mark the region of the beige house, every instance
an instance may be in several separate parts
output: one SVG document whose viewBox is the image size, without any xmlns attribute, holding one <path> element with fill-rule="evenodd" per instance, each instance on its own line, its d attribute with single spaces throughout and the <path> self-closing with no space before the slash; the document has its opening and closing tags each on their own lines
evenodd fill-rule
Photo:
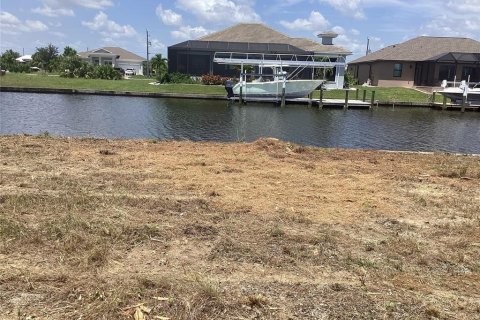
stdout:
<svg viewBox="0 0 480 320">
<path fill-rule="evenodd" d="M 433 37 L 421 36 L 399 44 L 392 45 L 348 63 L 348 70 L 361 84 L 370 80 L 372 85 L 386 87 L 439 86 L 442 80 L 468 80 L 469 76 L 471 82 L 480 82 L 480 42 L 469 38 L 439 37 Z"/>
<path fill-rule="evenodd" d="M 104 47 L 92 50 L 78 53 L 81 58 L 86 60 L 94 64 L 107 65 L 111 65 L 116 68 L 129 69 L 133 69 L 135 72 L 135 74 L 143 75 L 143 63 L 146 59 L 122 48 L 118 47 Z"/>
</svg>

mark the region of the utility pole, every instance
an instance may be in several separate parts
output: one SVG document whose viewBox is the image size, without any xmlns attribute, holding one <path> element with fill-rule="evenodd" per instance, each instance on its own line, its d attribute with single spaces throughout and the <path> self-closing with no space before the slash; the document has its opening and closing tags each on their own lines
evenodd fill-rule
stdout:
<svg viewBox="0 0 480 320">
<path fill-rule="evenodd" d="M 146 72 L 146 76 L 150 76 L 149 59 L 149 47 L 151 44 L 151 42 L 149 40 L 149 35 L 148 30 L 146 30 L 146 34 L 147 38 L 146 42 L 147 56 Z"/>
</svg>

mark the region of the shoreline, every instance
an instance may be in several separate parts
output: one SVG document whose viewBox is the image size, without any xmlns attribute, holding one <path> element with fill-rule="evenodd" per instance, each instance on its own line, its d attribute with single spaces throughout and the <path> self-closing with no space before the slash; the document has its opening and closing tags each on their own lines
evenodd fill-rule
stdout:
<svg viewBox="0 0 480 320">
<path fill-rule="evenodd" d="M 128 91 L 106 90 L 82 89 L 52 88 L 23 87 L 0 86 L 0 92 L 38 93 L 41 94 L 77 94 L 88 95 L 111 96 L 139 97 L 152 98 L 167 98 L 190 99 L 201 99 L 206 100 L 229 101 L 225 95 L 211 94 L 205 94 L 171 93 Z M 443 103 L 433 102 L 399 102 L 377 101 L 373 104 L 377 107 L 397 107 L 428 108 L 438 110 L 443 110 Z M 463 110 L 471 112 L 480 112 L 480 106 L 467 106 L 463 108 L 459 105 L 448 103 L 445 110 L 452 111 L 459 111 Z M 338 99 L 325 99 L 325 104 L 321 107 L 328 108 L 344 108 L 344 102 Z M 358 105 L 354 105 L 356 100 L 349 100 L 349 108 L 354 109 L 369 109 L 369 106 L 363 104 L 359 101 Z M 292 101 L 287 101 L 287 104 L 309 105 L 309 100 L 305 98 Z M 258 100 L 249 102 L 256 103 L 279 104 L 279 102 Z M 318 104 L 318 99 L 314 99 L 314 103 Z"/>
<path fill-rule="evenodd" d="M 480 291 L 480 197 L 480 164 L 478 157 L 437 153 L 432 154 L 308 147 L 267 138 L 245 143 L 233 143 L 21 136 L 0 136 L 0 278 L 0 304 L 6 319 L 15 319 L 19 316 L 45 319 L 87 318 L 132 319 L 135 313 L 148 313 L 149 318 L 165 317 L 170 319 L 255 317 L 265 319 L 318 318 L 474 318 L 480 308 L 476 293 Z"/>
</svg>

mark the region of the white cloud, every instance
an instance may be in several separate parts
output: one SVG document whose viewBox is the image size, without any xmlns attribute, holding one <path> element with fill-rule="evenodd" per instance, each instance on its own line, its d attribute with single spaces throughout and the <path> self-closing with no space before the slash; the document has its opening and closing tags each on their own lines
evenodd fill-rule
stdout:
<svg viewBox="0 0 480 320">
<path fill-rule="evenodd" d="M 107 7 L 113 6 L 113 1 L 109 0 L 40 0 L 44 5 L 52 8 L 70 8 L 76 6 L 93 9 L 103 9 Z"/>
<path fill-rule="evenodd" d="M 52 8 L 48 6 L 44 6 L 44 7 L 32 9 L 32 12 L 46 16 L 50 17 L 67 16 L 74 16 L 74 11 L 71 9 L 64 8 L 52 9 Z"/>
<path fill-rule="evenodd" d="M 162 5 L 158 5 L 156 9 L 156 14 L 161 20 L 165 25 L 180 25 L 182 22 L 182 16 L 179 14 L 169 9 L 165 10 L 162 7 Z"/>
<path fill-rule="evenodd" d="M 151 44 L 152 52 L 157 52 L 166 49 L 167 46 L 161 42 L 158 39 L 154 38 L 153 38 L 150 40 Z"/>
<path fill-rule="evenodd" d="M 201 22 L 229 24 L 244 22 L 261 22 L 261 18 L 255 11 L 253 8 L 254 2 L 242 0 L 177 0 L 176 3 L 177 7 L 183 10 L 191 13 L 201 20 Z"/>
<path fill-rule="evenodd" d="M 129 37 L 133 37 L 137 35 L 136 30 L 130 25 L 121 25 L 115 22 L 116 21 L 109 20 L 107 15 L 103 12 L 99 12 L 92 21 L 82 21 L 82 25 L 86 26 L 92 30 L 99 31 L 103 36 L 108 37 L 114 38 Z"/>
<path fill-rule="evenodd" d="M 34 20 L 26 20 L 25 25 L 32 31 L 44 31 L 48 30 L 48 26 L 41 22 L 42 21 Z"/>
<path fill-rule="evenodd" d="M 323 29 L 329 25 L 329 23 L 320 12 L 316 11 L 312 11 L 307 19 L 297 19 L 292 22 L 284 21 L 280 21 L 280 24 L 289 29 L 294 30 L 300 30 L 317 31 Z"/>
<path fill-rule="evenodd" d="M 351 33 L 356 36 L 357 36 L 361 33 L 356 29 L 351 29 Z"/>
<path fill-rule="evenodd" d="M 69 16 L 74 16 L 75 14 L 73 10 L 74 7 L 82 7 L 92 9 L 103 9 L 114 5 L 111 0 L 39 0 L 43 3 L 43 7 L 33 8 L 31 11 L 35 13 L 50 17 Z"/>
<path fill-rule="evenodd" d="M 44 31 L 48 30 L 48 26 L 42 22 L 37 20 L 27 20 L 23 22 L 15 16 L 8 12 L 4 11 L 0 13 L 0 29 L 2 33 L 9 34 L 17 34 L 21 32 L 27 32 Z"/>
<path fill-rule="evenodd" d="M 186 26 L 182 26 L 177 30 L 171 32 L 172 37 L 179 39 L 196 39 L 209 33 L 209 31 L 205 29 L 205 28 L 201 26 L 197 27 Z"/>
<path fill-rule="evenodd" d="M 356 19 L 364 19 L 366 18 L 361 5 L 361 0 L 320 0 L 321 2 L 325 2 L 339 11 L 343 14 L 349 16 L 350 16 Z"/>
<path fill-rule="evenodd" d="M 478 14 L 480 14 L 480 1 L 478 0 L 456 0 L 454 1 L 449 1 L 446 6 L 451 10 L 455 12 L 473 14 L 473 13 Z M 478 20 L 478 16 L 477 14 L 477 18 Z"/>
</svg>

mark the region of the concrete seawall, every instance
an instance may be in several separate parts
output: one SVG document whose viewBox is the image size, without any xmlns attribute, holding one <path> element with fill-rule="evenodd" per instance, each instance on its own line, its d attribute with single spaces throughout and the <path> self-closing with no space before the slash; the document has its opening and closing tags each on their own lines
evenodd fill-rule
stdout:
<svg viewBox="0 0 480 320">
<path fill-rule="evenodd" d="M 173 98 L 194 99 L 217 100 L 226 100 L 226 96 L 218 95 L 196 94 L 161 93 L 151 92 L 142 92 L 122 91 L 104 90 L 82 89 L 49 88 L 37 88 L 15 87 L 8 87 L 2 86 L 0 88 L 0 92 L 13 92 L 34 93 L 57 94 L 85 94 L 92 95 L 115 96 L 147 97 L 158 98 Z"/>
</svg>

